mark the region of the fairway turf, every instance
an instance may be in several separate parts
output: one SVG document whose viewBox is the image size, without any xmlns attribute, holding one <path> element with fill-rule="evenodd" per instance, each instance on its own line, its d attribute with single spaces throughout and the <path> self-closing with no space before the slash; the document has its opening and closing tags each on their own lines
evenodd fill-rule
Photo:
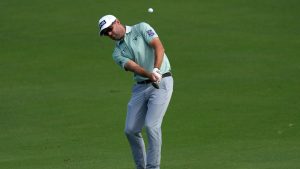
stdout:
<svg viewBox="0 0 300 169">
<path fill-rule="evenodd" d="M 123 132 L 127 105 L 133 80 L 131 74 L 120 69 L 113 61 L 111 55 L 114 43 L 107 38 L 98 38 L 98 19 L 105 14 L 114 14 L 125 24 L 132 25 L 143 21 L 147 22 L 155 28 L 161 39 L 171 63 L 175 83 L 173 96 L 163 124 L 163 144 L 161 169 L 299 169 L 300 163 L 300 56 L 300 1 L 292 0 L 281 1 L 277 0 L 248 1 L 238 0 L 223 1 L 219 0 L 189 1 L 170 0 L 158 1 L 97 1 L 93 0 L 81 1 L 70 1 L 5 0 L 0 2 L 0 150 L 0 169 L 133 169 L 134 165 L 128 143 Z M 149 7 L 154 9 L 153 13 L 146 12 Z"/>
</svg>

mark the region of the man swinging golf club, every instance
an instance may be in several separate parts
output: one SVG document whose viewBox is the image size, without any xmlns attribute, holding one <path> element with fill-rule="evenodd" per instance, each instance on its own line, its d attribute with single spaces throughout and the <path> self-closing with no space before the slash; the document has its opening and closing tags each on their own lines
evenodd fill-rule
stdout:
<svg viewBox="0 0 300 169">
<path fill-rule="evenodd" d="M 133 72 L 135 83 L 132 89 L 132 95 L 128 105 L 126 120 L 125 133 L 128 139 L 132 152 L 136 167 L 136 169 L 160 169 L 161 152 L 162 140 L 161 127 L 163 119 L 171 98 L 173 90 L 173 79 L 172 77 L 170 63 L 164 51 L 164 48 L 155 30 L 148 24 L 144 22 L 131 26 L 122 25 L 119 19 L 112 15 L 106 15 L 100 18 L 99 22 L 100 36 L 107 36 L 116 42 L 113 54 L 112 55 L 114 61 L 123 69 L 127 71 Z M 146 150 L 143 138 L 141 133 L 143 128 L 145 128 L 148 138 L 148 143 L 147 152 Z"/>
</svg>

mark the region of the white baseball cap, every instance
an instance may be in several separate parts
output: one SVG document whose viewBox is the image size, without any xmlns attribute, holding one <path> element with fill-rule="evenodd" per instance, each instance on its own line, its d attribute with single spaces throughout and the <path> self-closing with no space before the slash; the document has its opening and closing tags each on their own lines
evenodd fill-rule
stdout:
<svg viewBox="0 0 300 169">
<path fill-rule="evenodd" d="M 116 21 L 116 17 L 112 15 L 107 15 L 103 16 L 103 17 L 99 19 L 99 21 L 98 25 L 100 30 L 99 32 L 100 36 L 102 36 L 104 32 L 102 31 L 112 25 L 113 22 Z"/>
</svg>

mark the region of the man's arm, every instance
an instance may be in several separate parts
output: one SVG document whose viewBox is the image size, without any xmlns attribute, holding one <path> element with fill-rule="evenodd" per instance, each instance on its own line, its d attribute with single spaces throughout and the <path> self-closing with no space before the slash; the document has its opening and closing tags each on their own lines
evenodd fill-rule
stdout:
<svg viewBox="0 0 300 169">
<path fill-rule="evenodd" d="M 157 37 L 155 38 L 150 42 L 150 46 L 152 46 L 154 48 L 155 52 L 154 68 L 156 68 L 160 69 L 163 59 L 164 55 L 164 48 L 159 38 Z"/>
<path fill-rule="evenodd" d="M 152 81 L 154 82 L 158 80 L 156 76 L 155 76 L 153 72 L 148 72 L 143 68 L 133 61 L 131 60 L 130 60 L 124 65 L 125 69 L 140 75 L 148 78 Z"/>
</svg>

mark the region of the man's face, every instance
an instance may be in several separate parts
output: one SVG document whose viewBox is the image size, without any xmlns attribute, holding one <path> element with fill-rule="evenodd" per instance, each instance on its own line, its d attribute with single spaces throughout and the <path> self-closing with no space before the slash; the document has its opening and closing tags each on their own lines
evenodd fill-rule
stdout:
<svg viewBox="0 0 300 169">
<path fill-rule="evenodd" d="M 118 20 L 115 21 L 111 24 L 113 25 L 111 25 L 107 28 L 104 30 L 102 31 L 104 31 L 104 35 L 107 36 L 113 40 L 119 40 L 123 38 L 125 33 L 124 28 L 120 23 Z"/>
</svg>

